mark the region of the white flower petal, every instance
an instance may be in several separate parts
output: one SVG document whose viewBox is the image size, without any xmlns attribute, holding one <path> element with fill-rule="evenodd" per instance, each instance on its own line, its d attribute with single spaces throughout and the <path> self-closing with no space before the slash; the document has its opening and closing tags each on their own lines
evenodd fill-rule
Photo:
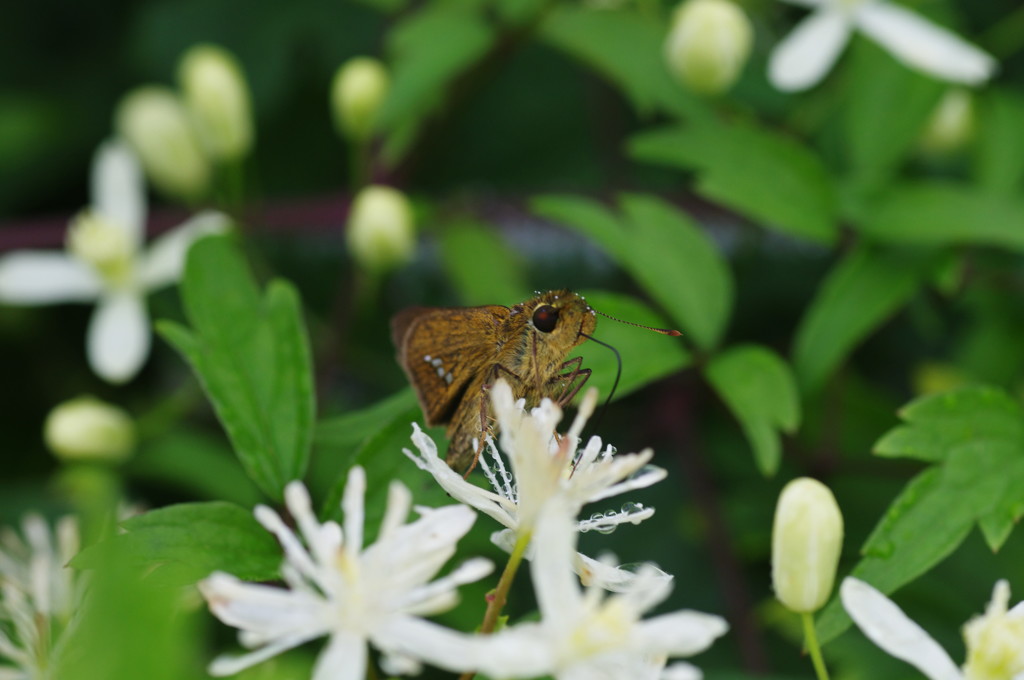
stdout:
<svg viewBox="0 0 1024 680">
<path fill-rule="evenodd" d="M 852 27 L 849 15 L 842 11 L 823 7 L 803 20 L 774 49 L 770 58 L 768 76 L 774 87 L 784 91 L 795 91 L 807 89 L 818 83 L 831 68 L 849 39 Z"/>
<path fill-rule="evenodd" d="M 29 305 L 35 305 L 96 300 L 103 289 L 102 281 L 87 265 L 61 252 L 33 251 L 19 251 L 0 257 L 0 302 Z"/>
<path fill-rule="evenodd" d="M 548 674 L 555 668 L 554 649 L 551 637 L 544 626 L 532 622 L 519 624 L 491 635 L 478 636 L 473 640 L 473 644 L 460 652 L 466 666 L 478 672 L 494 678 L 511 677 L 529 678 Z"/>
<path fill-rule="evenodd" d="M 362 680 L 366 677 L 367 651 L 366 641 L 361 637 L 344 631 L 340 631 L 332 635 L 326 647 L 319 656 L 314 668 L 312 680 Z"/>
<path fill-rule="evenodd" d="M 226 232 L 230 224 L 228 217 L 216 211 L 205 211 L 195 216 L 184 223 L 156 238 L 142 259 L 139 276 L 146 291 L 164 287 L 180 280 L 188 250 L 195 241 L 207 235 Z"/>
<path fill-rule="evenodd" d="M 87 356 L 91 367 L 101 378 L 113 383 L 124 383 L 135 376 L 148 356 L 151 343 L 151 333 L 148 314 L 143 299 L 131 292 L 117 292 L 101 299 L 89 325 L 87 336 Z"/>
<path fill-rule="evenodd" d="M 677 662 L 666 667 L 659 676 L 660 680 L 702 680 L 703 675 L 700 669 L 693 665 L 685 662 Z"/>
<path fill-rule="evenodd" d="M 844 608 L 864 634 L 885 652 L 914 666 L 931 680 L 962 680 L 961 672 L 943 649 L 916 623 L 907 617 L 899 607 L 875 588 L 857 578 L 847 577 L 841 585 L 840 592 Z"/>
<path fill-rule="evenodd" d="M 119 140 L 110 140 L 100 145 L 95 154 L 90 177 L 92 208 L 116 228 L 123 230 L 137 251 L 144 239 L 146 216 L 146 198 L 142 170 L 138 160 L 128 146 Z"/>
<path fill-rule="evenodd" d="M 504 526 L 515 529 L 514 504 L 492 492 L 474 485 L 455 472 L 439 457 L 433 440 L 421 430 L 417 424 L 413 423 L 414 433 L 411 437 L 419 452 L 418 456 L 407 449 L 403 449 L 404 454 L 419 467 L 430 474 L 452 498 L 490 516 Z"/>
<path fill-rule="evenodd" d="M 596 586 L 612 592 L 622 593 L 631 590 L 635 585 L 639 572 L 620 566 L 615 566 L 589 557 L 577 552 L 573 567 L 574 571 L 580 576 L 581 581 L 584 586 Z M 668 583 L 672 581 L 673 577 L 652 564 L 644 564 L 643 568 Z"/>
<path fill-rule="evenodd" d="M 641 621 L 637 624 L 635 634 L 638 648 L 646 653 L 654 655 L 683 656 L 692 656 L 709 648 L 715 640 L 725 634 L 729 628 L 725 620 L 718 616 L 691 610 L 682 610 Z"/>
<path fill-rule="evenodd" d="M 572 569 L 576 551 L 577 536 L 572 514 L 561 497 L 556 496 L 547 502 L 541 510 L 532 540 L 533 556 L 531 563 L 531 572 L 538 604 L 546 623 L 550 621 L 552 628 L 568 630 L 569 626 L 574 625 L 582 606 L 580 589 Z"/>
<path fill-rule="evenodd" d="M 995 71 L 997 64 L 993 57 L 965 41 L 953 32 L 934 24 L 908 9 L 890 3 L 867 3 L 857 13 L 856 23 L 863 31 L 907 65 L 944 80 L 974 85 L 988 80 Z"/>
<path fill-rule="evenodd" d="M 375 646 L 389 653 L 416 658 L 436 667 L 455 672 L 475 670 L 476 645 L 479 638 L 453 631 L 430 621 L 406 616 L 397 616 L 391 618 L 374 633 L 372 641 Z"/>
<path fill-rule="evenodd" d="M 232 675 L 292 648 L 300 645 L 312 639 L 295 636 L 281 638 L 272 643 L 246 654 L 240 655 L 223 655 L 214 659 L 207 669 L 210 675 L 220 677 Z"/>
</svg>

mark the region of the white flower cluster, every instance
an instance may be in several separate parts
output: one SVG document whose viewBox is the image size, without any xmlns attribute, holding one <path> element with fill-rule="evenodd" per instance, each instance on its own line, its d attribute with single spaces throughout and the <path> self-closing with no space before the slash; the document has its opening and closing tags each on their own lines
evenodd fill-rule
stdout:
<svg viewBox="0 0 1024 680">
<path fill-rule="evenodd" d="M 28 680 L 46 677 L 52 653 L 73 613 L 79 592 L 78 582 L 67 563 L 79 550 L 79 536 L 77 524 L 71 516 L 59 519 L 53 532 L 42 517 L 36 514 L 29 514 L 24 518 L 20 535 L 8 526 L 0 530 L 0 678 L 23 679 Z"/>
<path fill-rule="evenodd" d="M 580 433 L 597 399 L 589 393 L 567 435 L 555 433 L 562 411 L 547 399 L 529 414 L 515 401 L 507 384 L 500 380 L 492 390 L 493 409 L 501 427 L 500 444 L 510 467 L 489 441 L 489 460 L 480 460 L 494 491 L 470 484 L 441 461 L 432 440 L 416 427 L 413 438 L 419 454 L 405 453 L 424 470 L 428 470 L 451 496 L 465 504 L 436 509 L 415 508 L 421 517 L 406 525 L 412 499 L 406 487 L 393 482 L 379 537 L 374 544 L 363 547 L 365 473 L 358 467 L 351 470 L 343 499 L 344 525 L 317 522 L 304 487 L 294 482 L 286 490 L 286 504 L 299 529 L 295 533 L 270 508 L 258 507 L 255 516 L 280 541 L 285 553 L 282 575 L 286 588 L 244 583 L 227 574 L 215 573 L 200 585 L 214 615 L 240 630 L 240 642 L 250 653 L 216 659 L 209 670 L 216 675 L 229 675 L 314 638 L 330 637 L 316 664 L 314 679 L 366 677 L 368 642 L 381 652 L 386 673 L 415 673 L 423 662 L 448 670 L 505 678 L 612 679 L 701 678 L 698 667 L 680 662 L 666 666 L 670 658 L 691 656 L 708 648 L 729 627 L 721 617 L 688 610 L 642 618 L 671 593 L 672 578 L 650 564 L 633 573 L 576 553 L 577 534 L 584 529 L 606 530 L 649 517 L 653 511 L 636 504 L 582 521 L 576 518 L 584 504 L 655 483 L 666 473 L 648 465 L 652 452 L 614 456 L 595 436 L 579 451 Z M 538 621 L 513 625 L 489 635 L 459 633 L 421 618 L 454 605 L 457 585 L 482 578 L 491 570 L 488 561 L 472 559 L 444 577 L 432 581 L 476 518 L 471 506 L 505 526 L 492 540 L 527 553 L 540 614 Z M 584 577 L 585 590 L 573 571 Z"/>
</svg>

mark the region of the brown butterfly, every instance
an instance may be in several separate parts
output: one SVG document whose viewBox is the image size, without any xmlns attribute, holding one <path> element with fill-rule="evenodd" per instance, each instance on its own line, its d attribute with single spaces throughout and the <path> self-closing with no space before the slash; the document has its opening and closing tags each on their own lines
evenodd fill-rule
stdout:
<svg viewBox="0 0 1024 680">
<path fill-rule="evenodd" d="M 547 397 L 564 406 L 578 393 L 592 372 L 581 367 L 582 357 L 565 360 L 570 351 L 590 337 L 596 326 L 595 313 L 578 294 L 567 290 L 550 291 L 511 307 L 496 305 L 462 308 L 409 307 L 392 318 L 392 339 L 398 349 L 398 358 L 415 391 L 429 426 L 447 424 L 448 449 L 446 461 L 454 470 L 468 473 L 475 464 L 487 434 L 494 432 L 487 389 L 499 378 L 507 379 L 516 398 L 525 398 L 528 409 Z"/>
</svg>

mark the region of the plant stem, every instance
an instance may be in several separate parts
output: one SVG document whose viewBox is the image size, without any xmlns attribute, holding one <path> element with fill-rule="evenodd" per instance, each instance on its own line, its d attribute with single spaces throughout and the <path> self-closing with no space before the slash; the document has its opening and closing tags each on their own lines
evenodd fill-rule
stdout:
<svg viewBox="0 0 1024 680">
<path fill-rule="evenodd" d="M 805 640 L 805 646 L 811 657 L 813 665 L 815 669 L 818 680 L 829 680 L 829 676 L 822 657 L 814 626 L 813 618 L 810 613 L 804 612 L 801 616 L 803 624 Z"/>
<path fill-rule="evenodd" d="M 507 596 L 517 571 L 521 563 L 531 539 L 531 533 L 527 531 L 518 535 L 514 547 L 497 586 L 494 590 L 479 631 L 482 634 L 489 634 L 493 632 L 504 606 L 507 601 Z M 460 676 L 460 680 L 472 680 L 475 675 L 471 670 Z"/>
</svg>

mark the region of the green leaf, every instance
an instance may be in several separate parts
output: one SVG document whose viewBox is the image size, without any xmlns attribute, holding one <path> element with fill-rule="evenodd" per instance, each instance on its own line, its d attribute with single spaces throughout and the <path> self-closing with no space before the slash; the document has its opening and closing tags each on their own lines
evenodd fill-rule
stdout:
<svg viewBox="0 0 1024 680">
<path fill-rule="evenodd" d="M 846 152 L 851 168 L 852 180 L 861 192 L 878 187 L 890 177 L 913 149 L 920 137 L 923 129 L 936 107 L 947 85 L 903 66 L 884 51 L 867 41 L 857 41 L 851 55 L 850 81 L 846 90 L 846 105 L 841 109 L 844 113 Z"/>
<path fill-rule="evenodd" d="M 273 281 L 262 299 L 242 256 L 226 238 L 207 238 L 191 248 L 181 289 L 192 331 L 172 323 L 161 323 L 158 330 L 187 358 L 199 378 L 247 473 L 267 495 L 279 500 L 285 483 L 304 476 L 309 454 L 315 410 L 309 343 L 302 319 L 298 295 L 288 282 Z"/>
<path fill-rule="evenodd" d="M 900 186 L 885 193 L 866 210 L 861 223 L 855 226 L 864 234 L 880 242 L 932 246 L 941 246 L 961 244 L 997 246 L 1018 251 L 1024 250 L 1024 201 L 1017 197 L 986 193 L 955 184 L 933 181 Z"/>
<path fill-rule="evenodd" d="M 553 221 L 570 226 L 594 241 L 613 257 L 617 257 L 626 250 L 628 236 L 624 231 L 617 216 L 605 206 L 594 200 L 572 195 L 543 195 L 532 198 L 531 209 L 537 214 Z"/>
<path fill-rule="evenodd" d="M 730 348 L 715 356 L 706 367 L 705 373 L 708 380 L 738 420 L 753 450 L 758 467 L 764 475 L 772 475 L 777 471 L 781 456 L 780 432 L 791 434 L 799 427 L 800 417 L 799 397 L 794 377 L 787 364 L 773 352 L 761 346 L 744 345 Z"/>
<path fill-rule="evenodd" d="M 715 345 L 724 331 L 732 304 L 733 284 L 729 269 L 707 236 L 683 213 L 660 199 L 641 195 L 626 195 L 620 200 L 624 215 L 618 221 L 598 204 L 574 197 L 545 196 L 534 200 L 532 209 L 539 214 L 565 223 L 596 240 L 601 247 L 643 285 L 648 294 L 660 303 L 698 346 L 707 349 Z"/>
<path fill-rule="evenodd" d="M 112 537 L 113 547 L 132 562 L 151 569 L 158 569 L 159 577 L 169 583 L 183 584 L 196 582 L 217 570 L 229 572 L 244 580 L 265 581 L 277 578 L 282 555 L 276 539 L 256 521 L 251 511 L 227 502 L 215 501 L 199 503 L 184 503 L 150 511 L 122 522 L 125 532 Z M 99 553 L 90 547 L 72 561 L 75 567 L 93 567 Z M 95 548 L 106 550 L 105 543 L 100 543 Z"/>
<path fill-rule="evenodd" d="M 391 135 L 384 154 L 391 163 L 398 160 L 415 137 L 414 132 L 427 118 L 442 107 L 453 83 L 487 52 L 494 39 L 494 32 L 474 6 L 451 3 L 433 3 L 406 17 L 388 33 L 388 48 L 392 76 L 391 87 L 378 115 L 377 127 Z"/>
<path fill-rule="evenodd" d="M 246 475 L 223 438 L 215 439 L 205 434 L 190 430 L 178 429 L 146 444 L 137 456 L 126 465 L 126 472 L 133 478 L 150 480 L 187 490 L 203 498 L 232 501 L 246 507 L 257 504 L 263 496 Z"/>
<path fill-rule="evenodd" d="M 853 348 L 912 298 L 920 287 L 928 271 L 929 259 L 921 255 L 872 250 L 862 247 L 852 252 L 837 264 L 822 283 L 799 325 L 794 342 L 793 362 L 801 387 L 808 392 L 816 392 Z"/>
<path fill-rule="evenodd" d="M 74 614 L 51 649 L 50 665 L 44 676 L 66 680 L 175 680 L 196 676 L 196 664 L 207 652 L 199 650 L 203 637 L 200 633 L 194 605 L 188 604 L 180 585 L 162 582 L 157 574 L 134 563 L 107 541 L 89 548 L 95 561 L 88 576 L 88 587 L 82 589 L 75 601 Z"/>
<path fill-rule="evenodd" d="M 733 209 L 763 226 L 800 238 L 827 245 L 833 244 L 837 237 L 838 202 L 830 176 L 819 158 L 806 146 L 768 130 L 755 127 L 748 123 L 705 122 L 655 130 L 634 135 L 629 142 L 629 151 L 633 159 L 697 172 L 696 191 L 708 199 Z"/>
<path fill-rule="evenodd" d="M 326 519 L 343 520 L 340 506 L 348 476 L 352 466 L 359 465 L 365 469 L 367 480 L 365 504 L 365 535 L 364 544 L 368 544 L 375 539 L 386 509 L 388 490 L 391 483 L 401 482 L 411 489 L 417 504 L 433 507 L 450 504 L 451 500 L 429 474 L 421 470 L 403 454 L 403 449 L 412 449 L 412 422 L 424 422 L 418 405 L 396 415 L 366 440 L 355 453 L 350 465 L 346 466 L 330 489 L 320 515 Z M 439 448 L 443 457 L 445 449 L 443 442 Z"/>
<path fill-rule="evenodd" d="M 620 354 L 622 361 L 622 376 L 615 393 L 616 399 L 625 396 L 645 385 L 689 366 L 693 360 L 680 338 L 666 336 L 598 316 L 598 324 L 594 334 L 597 339 L 614 347 Z M 623 320 L 664 329 L 668 323 L 643 303 L 629 296 L 601 291 L 589 291 L 584 294 L 588 304 L 598 311 Z M 576 348 L 570 356 L 583 356 L 582 367 L 592 369 L 592 374 L 585 387 L 597 387 L 602 399 L 607 398 L 619 366 L 613 351 L 589 340 Z"/>
<path fill-rule="evenodd" d="M 411 388 L 406 388 L 368 407 L 339 416 L 321 419 L 316 428 L 314 443 L 317 448 L 337 448 L 353 446 L 358 444 L 374 434 L 397 417 L 409 413 L 417 404 L 416 397 Z"/>
<path fill-rule="evenodd" d="M 1008 535 L 1008 528 L 1024 515 L 1024 413 L 1018 403 L 1000 389 L 982 386 L 922 398 L 905 407 L 900 414 L 905 423 L 884 436 L 877 444 L 877 452 L 890 457 L 902 456 L 936 463 L 913 479 L 893 503 L 862 549 L 864 556 L 851 572 L 888 594 L 927 571 L 957 548 L 977 522 L 992 550 L 998 550 Z M 818 625 L 825 638 L 834 637 L 849 623 L 838 602 L 830 603 Z"/>
<path fill-rule="evenodd" d="M 986 92 L 976 104 L 977 117 L 975 153 L 973 170 L 979 186 L 987 192 L 996 195 L 1010 197 L 1018 191 L 1024 176 L 1024 155 L 1019 152 L 1024 146 L 1024 126 L 1020 125 L 1024 117 L 1024 98 L 1015 92 L 1003 90 L 992 90 Z"/>
<path fill-rule="evenodd" d="M 711 114 L 706 105 L 675 82 L 666 67 L 662 49 L 667 26 L 633 10 L 596 9 L 564 4 L 558 6 L 546 16 L 540 28 L 540 38 L 592 68 L 618 88 L 640 114 L 646 115 L 658 111 L 706 119 Z"/>
<path fill-rule="evenodd" d="M 515 253 L 494 229 L 481 224 L 462 220 L 446 227 L 440 234 L 440 244 L 444 270 L 452 280 L 454 288 L 459 292 L 463 303 L 468 306 L 490 304 L 500 301 L 513 302 L 523 299 L 528 291 L 521 262 Z"/>
</svg>

